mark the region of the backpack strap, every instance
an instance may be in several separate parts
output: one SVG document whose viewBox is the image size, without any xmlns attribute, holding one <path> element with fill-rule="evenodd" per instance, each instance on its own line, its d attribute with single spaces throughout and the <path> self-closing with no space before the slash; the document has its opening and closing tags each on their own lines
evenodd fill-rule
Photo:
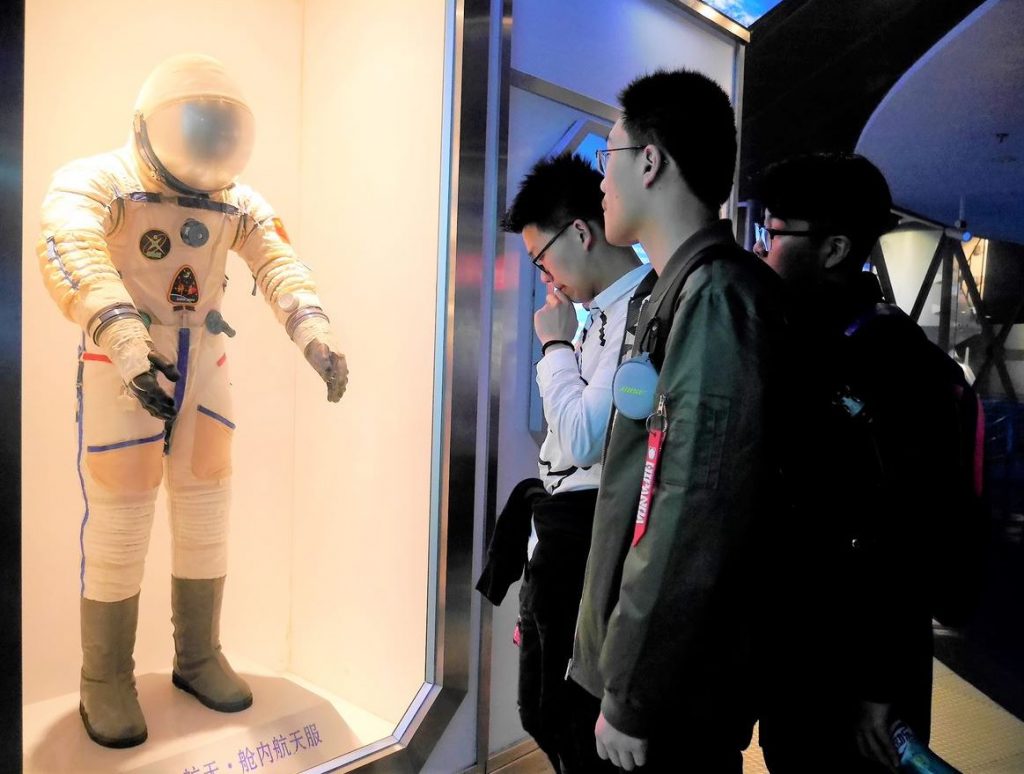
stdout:
<svg viewBox="0 0 1024 774">
<path fill-rule="evenodd" d="M 972 488 L 976 497 L 982 497 L 984 492 L 984 468 L 985 422 L 984 409 L 978 394 L 968 382 L 959 364 L 947 356 L 951 388 L 960 413 L 964 432 L 970 435 L 963 439 L 968 443 L 969 459 L 964 462 L 970 466 Z M 854 336 L 867 322 L 880 317 L 909 317 L 898 307 L 892 304 L 880 302 L 851 323 L 843 332 L 846 337 Z"/>
<path fill-rule="evenodd" d="M 648 298 L 657 279 L 657 274 L 652 269 L 644 277 L 634 291 L 628 303 L 626 319 L 618 360 L 618 364 L 628 358 L 633 346 L 636 336 L 639 319 L 644 305 Z"/>
<path fill-rule="evenodd" d="M 688 258 L 676 275 L 660 300 L 654 312 L 649 319 L 643 332 L 637 331 L 638 345 L 638 352 L 647 352 L 656 370 L 660 372 L 663 363 L 668 334 L 671 328 L 677 302 L 683 287 L 691 274 L 699 268 L 713 259 L 724 259 L 726 255 L 713 256 L 712 251 L 721 247 L 720 242 L 709 246 Z"/>
</svg>

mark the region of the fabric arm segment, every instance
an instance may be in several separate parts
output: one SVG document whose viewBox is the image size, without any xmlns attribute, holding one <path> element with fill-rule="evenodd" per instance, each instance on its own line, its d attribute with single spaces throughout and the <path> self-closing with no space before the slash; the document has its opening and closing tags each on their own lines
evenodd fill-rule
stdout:
<svg viewBox="0 0 1024 774">
<path fill-rule="evenodd" d="M 301 307 L 290 314 L 285 323 L 285 328 L 288 335 L 304 351 L 309 342 L 319 339 L 326 339 L 330 336 L 329 319 L 321 307 L 312 305 Z"/>
<path fill-rule="evenodd" d="M 236 188 L 240 208 L 245 212 L 243 226 L 233 247 L 246 261 L 260 290 L 289 336 L 303 352 L 313 340 L 332 342 L 329 320 L 321 305 L 311 269 L 300 261 L 288 240 L 283 227 L 268 203 L 257 193 L 250 188 L 241 185 Z"/>
<path fill-rule="evenodd" d="M 103 167 L 103 157 L 70 164 L 58 171 L 44 200 L 42 212 L 42 235 L 37 250 L 44 282 L 50 294 L 66 317 L 79 325 L 110 358 L 126 384 L 134 377 L 149 370 L 148 356 L 151 346 L 149 335 L 111 257 L 106 237 L 113 227 L 112 209 L 117 199 L 115 186 Z"/>
<path fill-rule="evenodd" d="M 130 384 L 134 378 L 150 370 L 149 354 L 153 347 L 142 317 L 133 305 L 116 304 L 106 308 L 95 315 L 87 330 L 93 341 L 104 350 L 118 369 L 125 383 Z"/>
</svg>

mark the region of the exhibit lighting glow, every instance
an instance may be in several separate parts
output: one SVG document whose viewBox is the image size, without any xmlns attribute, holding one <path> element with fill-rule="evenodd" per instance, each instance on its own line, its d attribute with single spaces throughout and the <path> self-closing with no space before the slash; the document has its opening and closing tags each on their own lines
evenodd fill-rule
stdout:
<svg viewBox="0 0 1024 774">
<path fill-rule="evenodd" d="M 702 0 L 705 4 L 712 7 L 742 25 L 748 28 L 762 16 L 776 6 L 782 0 Z"/>
<path fill-rule="evenodd" d="M 599 134 L 589 132 L 579 143 L 572 152 L 580 156 L 585 160 L 595 169 L 597 169 L 597 164 L 595 151 L 599 149 L 603 149 L 607 147 L 607 142 L 605 137 Z"/>
</svg>

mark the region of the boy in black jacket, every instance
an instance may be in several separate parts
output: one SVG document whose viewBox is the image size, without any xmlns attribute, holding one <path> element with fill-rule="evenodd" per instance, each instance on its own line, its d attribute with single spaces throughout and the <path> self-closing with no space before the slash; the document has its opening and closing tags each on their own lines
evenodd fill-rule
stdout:
<svg viewBox="0 0 1024 774">
<path fill-rule="evenodd" d="M 766 608 L 772 636 L 765 667 L 760 739 L 771 772 L 894 770 L 899 763 L 889 735 L 893 721 L 904 720 L 924 743 L 929 737 L 932 667 L 931 607 L 926 573 L 912 558 L 916 549 L 924 550 L 929 520 L 950 504 L 936 501 L 944 477 L 954 476 L 955 453 L 941 454 L 948 427 L 938 420 L 954 363 L 926 339 L 920 328 L 894 306 L 884 305 L 876 276 L 862 270 L 873 245 L 892 223 L 890 193 L 884 177 L 866 158 L 848 154 L 798 156 L 767 169 L 759 182 L 759 198 L 766 208 L 754 251 L 785 280 L 792 305 L 791 322 L 799 343 L 786 470 L 791 511 L 778 525 L 777 565 L 770 573 Z"/>
</svg>

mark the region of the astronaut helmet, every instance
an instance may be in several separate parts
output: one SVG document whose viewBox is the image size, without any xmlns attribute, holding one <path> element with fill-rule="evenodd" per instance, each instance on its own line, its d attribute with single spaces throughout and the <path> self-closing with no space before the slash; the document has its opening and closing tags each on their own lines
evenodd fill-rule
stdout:
<svg viewBox="0 0 1024 774">
<path fill-rule="evenodd" d="M 251 154 L 254 136 L 253 116 L 238 86 L 218 60 L 201 54 L 182 54 L 163 61 L 147 78 L 136 101 L 133 124 L 133 138 L 138 153 L 157 178 L 172 188 L 187 194 L 208 194 L 228 188 L 244 168 Z"/>
</svg>

